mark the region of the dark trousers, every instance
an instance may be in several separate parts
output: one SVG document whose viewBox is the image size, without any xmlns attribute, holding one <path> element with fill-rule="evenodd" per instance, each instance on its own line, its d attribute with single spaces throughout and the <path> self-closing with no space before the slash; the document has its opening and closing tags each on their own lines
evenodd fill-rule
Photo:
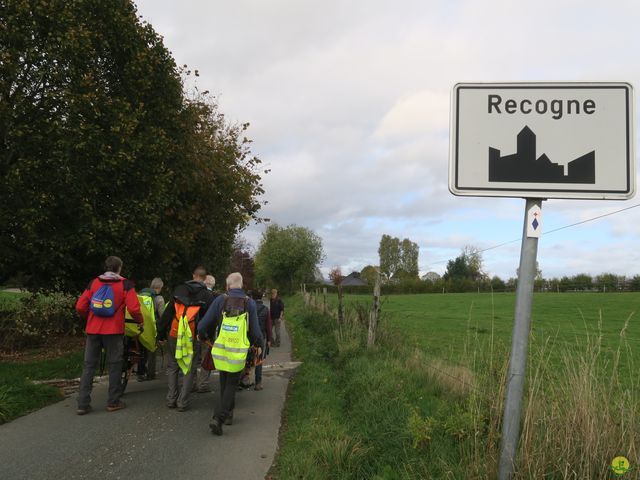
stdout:
<svg viewBox="0 0 640 480">
<path fill-rule="evenodd" d="M 218 412 L 214 412 L 214 415 L 222 421 L 232 415 L 235 405 L 235 396 L 238 384 L 243 371 L 233 373 L 220 371 L 219 373 L 220 381 L 220 409 Z"/>
<path fill-rule="evenodd" d="M 108 335 L 88 334 L 86 339 L 85 348 L 83 373 L 81 377 L 77 402 L 79 408 L 84 408 L 90 405 L 93 379 L 99 361 L 102 348 L 104 348 L 106 353 L 106 360 L 109 377 L 109 383 L 108 404 L 117 404 L 122 393 L 121 384 L 122 368 L 124 347 L 122 334 Z"/>
</svg>

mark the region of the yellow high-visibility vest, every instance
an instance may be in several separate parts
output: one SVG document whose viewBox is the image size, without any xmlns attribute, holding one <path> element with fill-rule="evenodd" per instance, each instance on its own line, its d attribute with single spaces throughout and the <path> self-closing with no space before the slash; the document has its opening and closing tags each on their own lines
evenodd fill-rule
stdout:
<svg viewBox="0 0 640 480">
<path fill-rule="evenodd" d="M 223 311 L 223 316 L 220 329 L 220 333 L 216 339 L 212 348 L 212 356 L 216 370 L 234 373 L 241 371 L 245 366 L 247 356 L 250 345 L 247 334 L 248 332 L 248 313 L 246 310 L 237 316 L 229 316 Z"/>
</svg>

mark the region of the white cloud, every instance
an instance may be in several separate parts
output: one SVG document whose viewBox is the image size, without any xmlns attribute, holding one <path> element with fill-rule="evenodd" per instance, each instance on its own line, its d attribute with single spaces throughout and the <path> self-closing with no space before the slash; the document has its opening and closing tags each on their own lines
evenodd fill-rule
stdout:
<svg viewBox="0 0 640 480">
<path fill-rule="evenodd" d="M 544 0 L 526 3 L 502 0 L 441 2 L 417 0 L 347 2 L 340 0 L 301 2 L 294 0 L 203 1 L 138 0 L 139 11 L 163 35 L 177 62 L 199 70 L 198 86 L 219 95 L 221 109 L 231 121 L 250 121 L 253 150 L 272 172 L 264 178 L 266 206 L 261 214 L 282 225 L 294 223 L 310 227 L 322 237 L 327 255 L 325 266 L 341 265 L 345 271 L 377 263 L 377 246 L 382 233 L 414 239 L 421 247 L 420 268 L 431 269 L 434 261 L 455 257 L 466 243 L 487 248 L 518 237 L 522 231 L 524 200 L 453 197 L 448 191 L 448 150 L 449 94 L 454 83 L 466 81 L 609 80 L 636 81 L 640 68 L 630 55 L 640 47 L 640 36 L 636 33 L 640 4 L 627 0 L 617 2 Z M 633 209 L 601 220 L 551 234 L 540 239 L 539 260 L 543 271 L 555 274 L 633 270 L 637 239 L 640 232 L 640 209 Z M 543 203 L 544 229 L 550 230 L 635 204 L 630 202 L 586 202 L 553 200 Z M 515 274 L 521 246 L 517 243 L 485 252 L 486 270 L 506 278 Z M 262 225 L 244 232 L 248 240 L 257 245 Z"/>
</svg>

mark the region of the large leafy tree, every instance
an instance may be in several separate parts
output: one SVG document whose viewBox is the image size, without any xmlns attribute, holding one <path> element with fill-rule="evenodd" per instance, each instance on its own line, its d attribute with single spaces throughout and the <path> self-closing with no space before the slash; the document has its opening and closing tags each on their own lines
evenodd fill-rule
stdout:
<svg viewBox="0 0 640 480">
<path fill-rule="evenodd" d="M 144 280 L 160 274 L 170 281 L 186 277 L 197 262 L 215 271 L 226 267 L 235 233 L 255 216 L 260 204 L 254 199 L 262 192 L 256 170 L 259 160 L 251 156 L 244 133 L 247 125 L 227 126 L 213 99 L 202 96 L 185 98 L 180 70 L 152 26 L 141 21 L 131 0 L 46 0 L 0 0 L 0 250 L 0 279 L 21 272 L 28 276 L 31 287 L 58 287 L 71 290 L 84 284 L 88 277 L 98 272 L 104 257 L 112 253 L 123 257 L 128 275 Z"/>
<path fill-rule="evenodd" d="M 229 272 L 238 272 L 242 274 L 244 288 L 253 288 L 254 284 L 255 270 L 254 260 L 252 254 L 252 248 L 243 237 L 237 237 L 234 243 L 228 269 Z M 225 284 L 224 283 L 225 278 L 221 277 L 218 283 L 221 289 L 223 289 Z"/>
<path fill-rule="evenodd" d="M 283 290 L 294 291 L 298 284 L 308 281 L 313 281 L 316 267 L 323 259 L 323 250 L 321 238 L 307 228 L 295 225 L 291 225 L 283 228 L 275 224 L 270 224 L 263 234 L 255 258 L 256 280 L 264 285 L 268 284 L 276 286 Z"/>
<path fill-rule="evenodd" d="M 360 274 L 360 278 L 365 281 L 370 285 L 374 285 L 379 274 L 379 270 L 377 266 L 367 265 L 361 270 Z"/>
<path fill-rule="evenodd" d="M 406 273 L 407 278 L 417 279 L 419 275 L 418 263 L 419 255 L 419 246 L 414 242 L 406 238 L 401 243 L 401 254 L 400 269 Z"/>
<path fill-rule="evenodd" d="M 401 275 L 403 279 L 412 278 L 418 278 L 418 264 L 419 248 L 417 244 L 406 238 L 402 241 L 398 238 L 383 234 L 381 238 L 378 251 L 380 260 L 380 271 L 385 274 L 387 278 L 391 278 L 395 276 L 397 272 L 402 271 Z"/>
<path fill-rule="evenodd" d="M 446 270 L 443 276 L 444 280 L 454 279 L 461 280 L 463 279 L 475 281 L 481 280 L 486 277 L 482 270 L 483 262 L 481 251 L 473 246 L 465 246 L 459 256 L 452 260 L 448 261 Z"/>
<path fill-rule="evenodd" d="M 380 241 L 378 250 L 380 262 L 380 269 L 382 273 L 384 273 L 387 278 L 391 278 L 400 267 L 401 269 L 401 248 L 400 241 L 397 237 L 393 237 L 387 234 L 383 234 Z"/>
</svg>

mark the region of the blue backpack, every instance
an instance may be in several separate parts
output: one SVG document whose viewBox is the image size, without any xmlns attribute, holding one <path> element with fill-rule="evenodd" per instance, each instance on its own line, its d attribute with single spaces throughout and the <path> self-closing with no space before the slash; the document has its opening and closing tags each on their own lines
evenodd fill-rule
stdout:
<svg viewBox="0 0 640 480">
<path fill-rule="evenodd" d="M 111 317 L 115 314 L 116 308 L 114 298 L 115 300 L 114 292 L 111 284 L 104 284 L 92 295 L 90 302 L 90 308 L 94 315 L 102 317 Z"/>
</svg>

